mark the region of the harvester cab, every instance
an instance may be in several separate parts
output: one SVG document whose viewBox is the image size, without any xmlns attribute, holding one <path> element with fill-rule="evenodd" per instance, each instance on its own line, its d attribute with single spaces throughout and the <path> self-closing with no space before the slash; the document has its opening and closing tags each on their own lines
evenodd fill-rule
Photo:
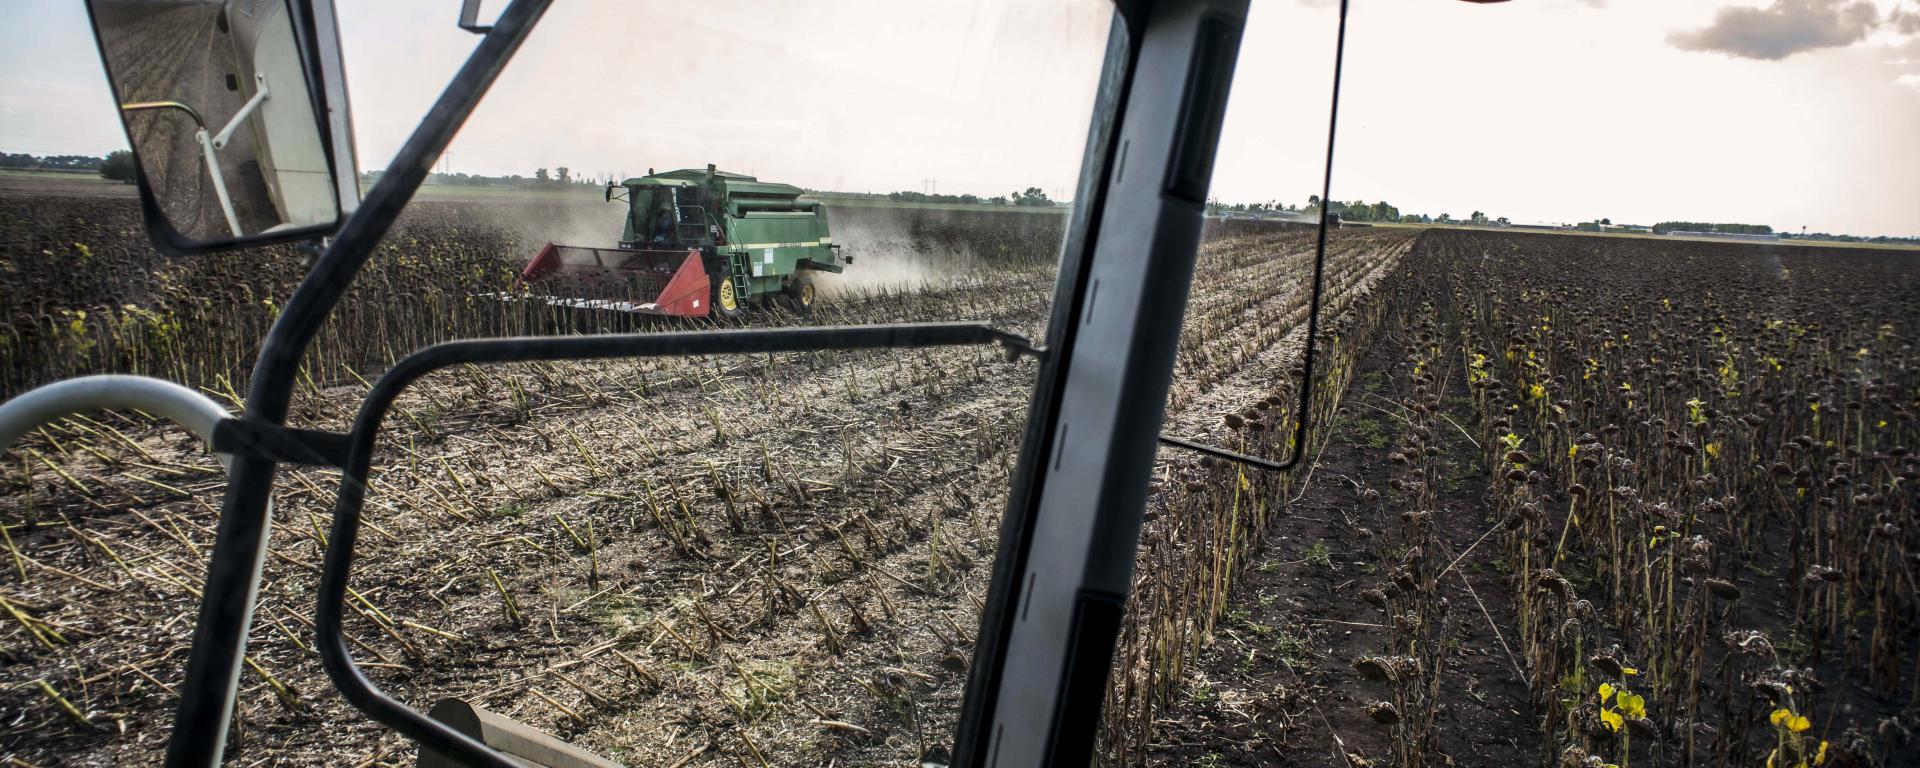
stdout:
<svg viewBox="0 0 1920 768">
<path fill-rule="evenodd" d="M 927 761 L 969 768 L 1091 764 L 1129 595 L 1155 458 L 1161 441 L 1269 469 L 1291 467 L 1305 448 L 1303 414 L 1291 458 L 1279 464 L 1160 435 L 1219 141 L 1248 7 L 1248 0 L 1148 0 L 1115 3 L 1078 184 L 1064 232 L 1042 339 L 1031 340 L 981 320 L 455 340 L 421 348 L 396 361 L 371 385 L 347 432 L 289 428 L 286 423 L 311 345 L 427 176 L 428 171 L 547 10 L 552 0 L 511 0 L 491 26 L 477 23 L 478 0 L 465 1 L 459 26 L 482 36 L 470 59 L 357 207 L 308 234 L 333 234 L 260 342 L 242 417 L 233 417 L 192 389 L 143 377 L 75 380 L 51 384 L 0 405 L 0 445 L 62 414 L 105 408 L 138 408 L 187 424 L 231 464 L 199 603 L 199 614 L 166 750 L 169 768 L 210 768 L 223 758 L 268 551 L 276 477 L 280 465 L 331 467 L 339 478 L 314 601 L 311 646 L 340 698 L 418 745 L 423 758 L 491 768 L 607 764 L 563 741 L 459 703 L 424 713 L 379 689 L 356 659 L 345 628 L 351 579 L 379 435 L 401 395 L 434 371 L 511 363 L 885 350 L 997 345 L 1037 368 L 1007 500 L 950 753 Z M 554 306 L 680 317 L 733 316 L 772 298 L 804 313 L 812 306 L 815 273 L 840 273 L 849 262 L 831 236 L 826 207 L 796 187 L 707 167 L 627 178 L 604 195 L 629 206 L 620 238 L 612 248 L 546 244 L 524 269 L 515 297 Z M 278 0 L 305 46 L 295 47 L 321 135 L 347 113 L 331 0 Z M 1308 413 L 1326 236 L 1324 215 L 1311 276 L 1299 414 Z M 149 28 L 185 55 L 202 55 L 196 26 Z M 358 175 L 345 151 L 327 155 L 331 183 L 352 186 Z M 108 68 L 114 84 L 177 62 L 157 59 Z M 288 233 L 253 232 L 205 247 L 234 247 L 277 241 Z M 117 17 L 99 11 L 119 3 L 94 0 L 97 33 L 106 41 Z M 170 148 L 133 142 L 144 162 Z M 150 174 L 140 179 L 143 198 L 160 195 Z"/>
<path fill-rule="evenodd" d="M 804 191 L 791 185 L 763 182 L 749 175 L 721 171 L 711 164 L 705 168 L 652 173 L 607 186 L 605 201 L 626 203 L 628 211 L 616 248 L 546 244 L 518 277 L 526 299 L 565 308 L 685 317 L 739 317 L 752 305 L 778 301 L 797 314 L 808 315 L 816 298 L 812 272 L 839 273 L 849 261 L 832 240 L 825 205 L 802 197 Z"/>
</svg>

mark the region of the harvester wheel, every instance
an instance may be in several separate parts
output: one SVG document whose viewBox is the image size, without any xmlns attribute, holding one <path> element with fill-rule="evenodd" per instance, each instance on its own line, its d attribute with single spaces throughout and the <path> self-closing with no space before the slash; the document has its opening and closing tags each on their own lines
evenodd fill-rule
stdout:
<svg viewBox="0 0 1920 768">
<path fill-rule="evenodd" d="M 815 300 L 815 287 L 810 277 L 803 272 L 795 275 L 785 288 L 785 293 L 788 305 L 792 311 L 803 317 L 810 316 Z"/>
<path fill-rule="evenodd" d="M 730 275 L 723 276 L 714 284 L 713 295 L 711 305 L 714 314 L 720 317 L 732 319 L 744 315 L 744 302 L 737 286 Z"/>
</svg>

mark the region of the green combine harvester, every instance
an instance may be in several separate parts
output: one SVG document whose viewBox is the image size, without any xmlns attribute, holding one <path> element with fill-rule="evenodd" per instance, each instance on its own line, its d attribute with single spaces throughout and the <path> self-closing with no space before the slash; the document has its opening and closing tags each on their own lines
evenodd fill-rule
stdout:
<svg viewBox="0 0 1920 768">
<path fill-rule="evenodd" d="M 621 238 L 615 249 L 546 244 L 519 276 L 520 284 L 540 286 L 539 300 L 571 308 L 685 317 L 739 317 L 753 304 L 777 300 L 800 315 L 809 313 L 814 302 L 813 271 L 839 273 L 850 261 L 832 241 L 824 204 L 799 198 L 804 190 L 791 185 L 762 182 L 751 176 L 719 171 L 711 164 L 705 170 L 687 169 L 632 178 L 607 186 L 605 199 L 625 201 L 629 207 Z"/>
</svg>

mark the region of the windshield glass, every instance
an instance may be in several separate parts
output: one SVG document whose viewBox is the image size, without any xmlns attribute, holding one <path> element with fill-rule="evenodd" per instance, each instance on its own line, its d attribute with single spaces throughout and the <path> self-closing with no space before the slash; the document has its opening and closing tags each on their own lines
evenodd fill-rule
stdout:
<svg viewBox="0 0 1920 768">
<path fill-rule="evenodd" d="M 1104 720 L 1103 765 L 1815 765 L 1914 754 L 1911 737 L 1866 734 L 1911 716 L 1919 602 L 1887 520 L 1911 543 L 1917 370 L 1910 340 L 1920 329 L 1920 181 L 1888 164 L 1920 167 L 1920 144 L 1891 133 L 1920 123 L 1912 72 L 1920 36 L 1910 2 L 1366 2 L 1351 2 L 1332 189 L 1322 189 L 1338 3 L 1253 2 L 1213 179 L 1208 227 L 1231 234 L 1201 244 L 1164 432 L 1276 461 L 1301 457 L 1293 471 L 1263 471 L 1164 446 Z M 1300 408 L 1316 225 L 1323 212 L 1338 222 L 1329 233 L 1310 405 Z"/>
<path fill-rule="evenodd" d="M 955 725 L 1035 366 L 992 347 L 460 367 L 411 386 L 379 438 L 347 623 L 353 654 L 380 688 L 420 711 L 456 696 L 629 765 L 897 765 L 943 754 Z M 649 4 L 556 2 L 467 122 L 315 342 L 292 414 L 301 426 L 343 431 L 370 382 L 401 356 L 434 342 L 467 337 L 724 330 L 946 320 L 987 321 L 1032 338 L 1042 335 L 1110 26 L 1110 0 L 928 4 L 865 0 L 830 3 L 700 3 L 700 13 Z M 114 418 L 81 443 L 153 467 L 117 474 L 58 430 L 28 448 L 80 482 L 51 492 L 52 468 L 7 462 L 0 517 L 23 556 L 86 580 L 0 581 L 0 595 L 60 631 L 63 641 L 1 618 L 7 651 L 29 659 L 0 673 L 5 712 L 31 712 L 6 747 L 33 764 L 157 764 L 172 712 L 223 485 L 219 465 L 147 421 Z M 158 373 L 210 392 L 243 391 L 257 342 L 303 273 L 298 253 L 278 248 L 161 265 L 148 258 L 134 188 L 85 173 L 5 175 L 3 229 L 39 244 L 7 250 L 0 350 L 10 394 L 59 376 L 108 371 Z M 296 765 L 412 763 L 414 746 L 346 705 L 313 655 L 314 574 L 338 476 L 324 469 L 282 467 L 275 526 L 244 676 L 230 760 Z M 357 140 L 369 189 L 475 43 L 441 3 L 338 2 Z M 76 20 L 68 44 L 0 75 L 93 68 L 72 102 L 115 120 L 79 7 L 57 5 Z M 604 184 L 669 173 L 710 193 L 642 185 L 608 202 Z M 96 546 L 49 535 L 63 514 L 90 540 L 127 555 L 132 577 Z M 106 728 L 66 720 L 36 678 Z M 59 17 L 7 11 L 9 23 Z"/>
<path fill-rule="evenodd" d="M 1911 0 L 1256 1 L 1251 3 L 1207 196 L 1163 186 L 1140 134 L 1114 134 L 1102 184 L 1164 204 L 1153 238 L 1097 243 L 1107 264 L 1159 267 L 1186 255 L 1144 250 L 1200 229 L 1163 419 L 1109 411 L 1047 435 L 1054 468 L 1088 441 L 1170 436 L 1297 466 L 1276 472 L 1167 446 L 1143 478 L 1145 509 L 1102 508 L 1084 528 L 1141 523 L 1135 550 L 1105 538 L 1096 554 L 1134 564 L 1123 595 L 1082 590 L 1081 635 L 1043 638 L 1095 660 L 1111 627 L 1112 664 L 1070 666 L 1036 684 L 1105 679 L 1094 762 L 1107 766 L 1911 766 L 1920 652 L 1920 354 L 1920 141 L 1920 11 Z M 457 366 L 420 379 L 396 398 L 375 440 L 344 628 L 353 659 L 381 690 L 421 712 L 455 698 L 627 766 L 941 766 L 953 742 L 1042 363 L 985 346 Z M 449 340 L 727 332 L 969 320 L 1033 340 L 1048 339 L 1063 241 L 1082 212 L 1118 233 L 1137 223 L 1079 205 L 1096 98 L 1155 82 L 1134 107 L 1178 109 L 1160 72 L 1101 79 L 1103 59 L 1139 53 L 1113 24 L 1113 0 L 556 2 L 446 149 L 298 362 L 288 424 L 346 433 L 375 382 L 411 353 Z M 193 186 L 207 155 L 172 132 L 167 173 L 134 162 L 80 3 L 14 0 L 0 16 L 0 398 L 63 378 L 112 372 L 164 376 L 244 413 L 253 362 L 313 263 L 313 248 L 286 246 L 162 262 L 142 232 L 139 180 Z M 69 417 L 26 436 L 0 463 L 0 750 L 20 765 L 159 765 L 183 680 L 229 475 L 207 446 L 140 412 Z M 231 765 L 413 765 L 417 747 L 342 700 L 315 646 L 316 573 L 331 547 L 337 469 L 282 464 L 271 489 L 272 519 L 227 756 Z M 451 24 L 453 3 L 337 0 L 363 189 L 389 182 L 384 169 L 481 39 Z M 153 0 L 196 45 L 280 0 Z M 1058 317 L 1109 329 L 1128 296 L 1094 270 L 1071 273 Z M 1351 5 L 1334 177 L 1324 187 L 1338 11 Z M 245 80 L 203 56 L 185 73 L 219 105 L 244 101 Z M 1049 381 L 1143 391 L 1096 360 Z M 1156 56 L 1191 53 L 1171 34 L 1141 38 Z M 605 186 L 641 176 L 689 186 L 641 185 L 610 201 Z M 136 118 L 134 135 L 189 127 L 155 115 Z M 249 232 L 273 218 L 240 203 L 235 227 Z M 1198 51 L 1225 51 L 1214 14 Z"/>
</svg>

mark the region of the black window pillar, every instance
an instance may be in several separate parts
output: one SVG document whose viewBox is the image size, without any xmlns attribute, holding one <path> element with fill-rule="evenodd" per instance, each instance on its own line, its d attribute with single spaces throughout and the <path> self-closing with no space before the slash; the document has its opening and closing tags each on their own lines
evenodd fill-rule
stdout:
<svg viewBox="0 0 1920 768">
<path fill-rule="evenodd" d="M 1204 204 L 1247 6 L 1246 0 L 1164 0 L 1157 2 L 1121 2 L 1103 79 L 1056 296 L 1056 310 L 1012 493 L 956 746 L 956 766 L 1089 765 L 1115 641 L 1123 617 L 1152 467 L 1203 222 Z"/>
</svg>

